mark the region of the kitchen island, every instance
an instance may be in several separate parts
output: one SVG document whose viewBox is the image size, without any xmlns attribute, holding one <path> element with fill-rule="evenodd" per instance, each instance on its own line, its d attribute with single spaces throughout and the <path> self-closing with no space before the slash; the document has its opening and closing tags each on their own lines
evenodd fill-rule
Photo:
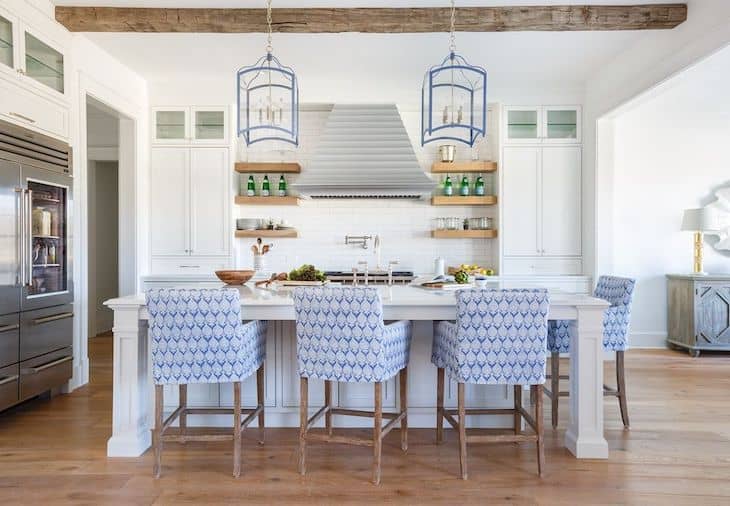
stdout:
<svg viewBox="0 0 730 506">
<path fill-rule="evenodd" d="M 113 392 L 113 426 L 106 453 L 111 457 L 130 457 L 142 455 L 150 446 L 154 396 L 147 329 L 148 315 L 143 294 L 108 300 L 105 304 L 114 311 Z M 587 295 L 550 292 L 550 319 L 572 320 L 574 326 L 570 374 L 570 421 L 565 434 L 565 446 L 578 458 L 608 458 L 608 448 L 603 431 L 603 363 L 602 330 L 603 312 L 608 306 L 607 302 Z M 247 285 L 238 288 L 241 294 L 242 315 L 247 320 L 268 320 L 265 398 L 267 425 L 298 427 L 298 380 L 296 364 L 295 313 L 290 289 L 262 289 Z M 409 426 L 414 427 L 435 427 L 436 369 L 429 363 L 433 321 L 455 319 L 456 301 L 453 291 L 431 291 L 411 286 L 379 286 L 386 320 L 408 319 L 415 323 L 409 370 Z M 467 403 L 487 404 L 491 407 L 508 407 L 512 405 L 512 388 L 496 385 L 468 385 Z M 189 404 L 205 406 L 232 405 L 231 385 L 206 385 L 190 386 Z M 342 384 L 335 390 L 334 404 L 351 408 L 368 408 L 372 402 L 371 387 L 366 384 Z M 476 417 L 471 426 L 512 427 L 510 416 Z M 384 385 L 384 408 L 396 406 L 396 387 L 391 379 Z M 323 401 L 321 382 L 310 381 L 310 401 L 314 407 Z M 253 404 L 255 389 L 251 378 L 243 384 L 244 404 Z M 449 384 L 446 394 L 446 405 L 456 405 L 455 384 Z M 177 400 L 171 387 L 164 392 L 171 412 Z M 210 417 L 202 421 L 207 424 L 229 425 L 229 419 Z M 181 283 L 185 287 L 215 287 L 222 283 Z M 348 426 L 358 426 L 348 419 Z M 491 285 L 498 289 L 500 282 Z"/>
</svg>

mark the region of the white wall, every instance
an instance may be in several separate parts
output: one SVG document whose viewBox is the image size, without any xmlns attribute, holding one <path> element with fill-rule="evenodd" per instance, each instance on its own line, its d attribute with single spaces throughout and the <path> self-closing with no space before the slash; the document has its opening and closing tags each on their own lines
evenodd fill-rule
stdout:
<svg viewBox="0 0 730 506">
<path fill-rule="evenodd" d="M 666 85 L 659 95 L 616 117 L 614 123 L 613 225 L 611 235 L 612 272 L 637 278 L 637 285 L 632 320 L 632 341 L 636 344 L 653 344 L 661 346 L 666 335 L 666 274 L 692 272 L 692 234 L 679 231 L 683 210 L 707 204 L 718 186 L 730 184 L 730 97 L 727 86 L 730 76 L 730 47 L 704 61 Z M 711 273 L 730 273 L 730 255 L 718 253 L 706 244 L 705 251 L 705 270 Z"/>
</svg>

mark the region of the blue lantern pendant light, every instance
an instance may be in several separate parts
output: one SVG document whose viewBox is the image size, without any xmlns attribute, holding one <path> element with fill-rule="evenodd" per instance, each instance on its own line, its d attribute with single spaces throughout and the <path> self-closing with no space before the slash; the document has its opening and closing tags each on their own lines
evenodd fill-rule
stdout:
<svg viewBox="0 0 730 506">
<path fill-rule="evenodd" d="M 487 75 L 486 70 L 480 67 L 471 65 L 461 56 L 456 53 L 455 38 L 455 1 L 451 0 L 450 38 L 450 51 L 448 56 L 439 64 L 430 68 L 424 78 L 422 90 L 421 145 L 434 141 L 458 141 L 473 147 L 479 136 L 486 136 Z"/>
<path fill-rule="evenodd" d="M 299 100 L 297 79 L 293 69 L 283 65 L 272 53 L 272 31 L 271 0 L 267 0 L 267 12 L 268 42 L 266 48 L 266 54 L 251 66 L 241 68 L 237 73 L 238 135 L 243 137 L 248 145 L 263 141 L 281 141 L 298 145 Z"/>
</svg>

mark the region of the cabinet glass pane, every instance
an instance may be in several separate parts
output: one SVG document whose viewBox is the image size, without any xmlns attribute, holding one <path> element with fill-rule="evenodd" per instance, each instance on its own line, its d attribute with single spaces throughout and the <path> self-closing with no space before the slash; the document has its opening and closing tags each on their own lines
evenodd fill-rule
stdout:
<svg viewBox="0 0 730 506">
<path fill-rule="evenodd" d="M 64 92 L 64 59 L 62 54 L 41 41 L 30 34 L 26 32 L 25 37 L 26 53 L 25 57 L 26 61 L 26 75 L 40 82 L 45 85 L 62 93 Z"/>
<path fill-rule="evenodd" d="M 224 139 L 224 111 L 195 111 L 195 139 Z"/>
<path fill-rule="evenodd" d="M 508 111 L 508 137 L 514 139 L 536 139 L 538 135 L 538 122 L 537 120 L 538 114 L 536 110 L 528 110 L 520 111 L 515 110 L 511 111 Z"/>
<path fill-rule="evenodd" d="M 13 57 L 13 42 L 12 25 L 10 21 L 0 16 L 0 63 L 4 64 L 10 67 L 14 66 Z"/>
<path fill-rule="evenodd" d="M 566 139 L 577 138 L 577 110 L 547 110 L 547 137 L 555 139 Z"/>
<path fill-rule="evenodd" d="M 67 188 L 36 181 L 28 181 L 28 189 L 32 191 L 32 246 L 31 259 L 33 268 L 32 283 L 29 289 L 29 295 L 39 295 L 67 291 L 67 272 L 68 264 L 67 249 L 68 243 L 67 230 Z"/>
<path fill-rule="evenodd" d="M 185 139 L 185 111 L 157 111 L 155 119 L 156 137 L 158 139 Z"/>
</svg>

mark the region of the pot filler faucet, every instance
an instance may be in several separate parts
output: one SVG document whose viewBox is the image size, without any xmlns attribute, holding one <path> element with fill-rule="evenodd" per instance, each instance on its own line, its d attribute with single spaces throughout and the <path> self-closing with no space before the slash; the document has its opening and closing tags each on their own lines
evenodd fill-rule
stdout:
<svg viewBox="0 0 730 506">
<path fill-rule="evenodd" d="M 345 245 L 353 245 L 360 246 L 364 249 L 368 249 L 368 241 L 373 237 L 369 235 L 356 236 L 346 235 L 345 238 Z"/>
</svg>

